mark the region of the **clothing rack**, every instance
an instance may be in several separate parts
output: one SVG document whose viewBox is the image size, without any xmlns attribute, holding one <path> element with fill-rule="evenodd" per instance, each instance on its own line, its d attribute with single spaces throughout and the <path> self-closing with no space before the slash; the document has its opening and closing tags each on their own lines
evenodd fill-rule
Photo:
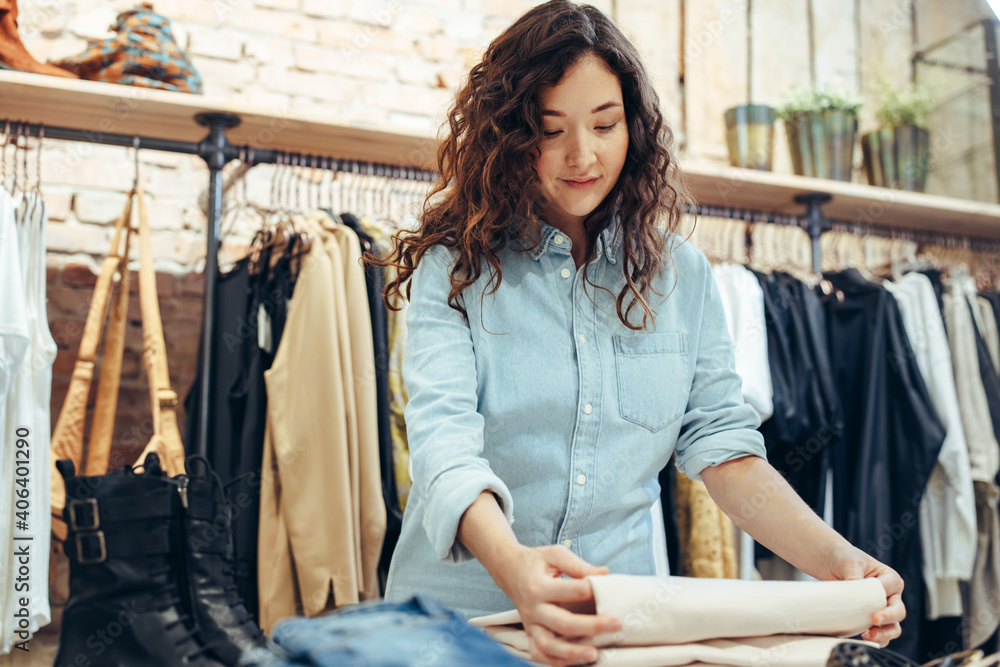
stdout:
<svg viewBox="0 0 1000 667">
<path fill-rule="evenodd" d="M 11 134 L 25 136 L 101 144 L 194 155 L 204 159 L 209 169 L 205 280 L 201 353 L 202 374 L 200 392 L 200 414 L 208 415 L 211 392 L 212 340 L 214 335 L 215 289 L 218 266 L 218 253 L 223 196 L 223 168 L 232 160 L 249 155 L 253 165 L 268 163 L 374 175 L 401 179 L 431 182 L 437 175 L 433 172 L 423 169 L 357 160 L 345 160 L 324 156 L 242 146 L 230 143 L 226 131 L 240 124 L 241 120 L 237 114 L 221 113 L 197 113 L 194 121 L 209 130 L 207 136 L 198 143 L 128 134 L 119 134 L 5 120 L 4 127 L 14 128 Z M 208 447 L 208 419 L 202 419 L 198 427 L 197 453 L 204 456 Z"/>
</svg>

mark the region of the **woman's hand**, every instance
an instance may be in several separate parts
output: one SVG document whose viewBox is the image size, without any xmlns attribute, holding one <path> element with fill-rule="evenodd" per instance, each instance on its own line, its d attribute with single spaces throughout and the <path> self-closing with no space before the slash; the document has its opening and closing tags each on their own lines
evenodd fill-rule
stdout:
<svg viewBox="0 0 1000 667">
<path fill-rule="evenodd" d="M 594 601 L 592 587 L 584 576 L 608 574 L 607 568 L 591 566 L 561 545 L 530 548 L 522 546 L 495 579 L 517 608 L 530 641 L 531 660 L 549 665 L 562 666 L 592 663 L 598 659 L 598 649 L 572 641 L 621 630 L 621 622 L 613 617 L 571 613 L 566 607 Z M 571 578 L 562 578 L 563 573 Z"/>
<path fill-rule="evenodd" d="M 900 596 L 904 587 L 904 581 L 894 570 L 853 546 L 848 546 L 832 554 L 828 579 L 845 580 L 856 580 L 866 578 L 877 578 L 882 584 L 887 594 L 887 607 L 873 614 L 871 628 L 861 635 L 863 639 L 877 643 L 884 648 L 891 640 L 900 636 L 901 632 L 900 622 L 905 618 L 906 612 Z"/>
</svg>

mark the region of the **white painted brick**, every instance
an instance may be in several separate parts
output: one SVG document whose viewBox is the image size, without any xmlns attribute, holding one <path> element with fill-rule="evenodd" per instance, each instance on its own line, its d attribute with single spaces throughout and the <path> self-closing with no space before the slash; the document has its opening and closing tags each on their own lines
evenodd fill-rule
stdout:
<svg viewBox="0 0 1000 667">
<path fill-rule="evenodd" d="M 295 63 L 293 51 L 293 43 L 287 40 L 261 37 L 256 37 L 247 40 L 244 46 L 244 54 L 257 60 L 259 64 L 283 68 L 291 68 Z"/>
<path fill-rule="evenodd" d="M 417 36 L 398 32 L 382 27 L 352 23 L 345 21 L 325 21 L 320 24 L 318 43 L 324 46 L 342 48 L 350 52 L 369 51 L 376 53 L 403 54 L 412 57 Z"/>
<path fill-rule="evenodd" d="M 116 13 L 108 8 L 77 12 L 69 23 L 70 29 L 75 36 L 86 39 L 103 39 L 111 36 L 110 26 L 114 25 L 116 18 Z"/>
<path fill-rule="evenodd" d="M 243 88 L 255 80 L 257 67 L 251 62 L 232 62 L 201 57 L 193 60 L 195 66 L 201 75 L 208 93 L 214 95 L 218 95 L 234 89 Z"/>
<path fill-rule="evenodd" d="M 254 9 L 240 10 L 231 12 L 229 25 L 232 29 L 245 32 L 276 36 L 298 41 L 314 42 L 317 36 L 319 20 L 295 13 L 270 10 Z"/>
<path fill-rule="evenodd" d="M 454 92 L 458 90 L 467 81 L 470 68 L 452 67 L 443 67 L 439 73 L 437 85 Z"/>
<path fill-rule="evenodd" d="M 244 39 L 240 34 L 225 30 L 213 30 L 198 27 L 191 29 L 187 50 L 190 56 L 203 56 L 222 60 L 237 61 L 242 57 Z"/>
<path fill-rule="evenodd" d="M 56 61 L 76 55 L 84 51 L 87 45 L 86 40 L 71 38 L 48 39 L 38 33 L 34 38 L 23 40 L 25 47 L 34 58 L 40 62 Z"/>
<path fill-rule="evenodd" d="M 407 6 L 418 6 L 427 7 L 454 12 L 455 11 L 462 11 L 462 0 L 408 0 Z"/>
<path fill-rule="evenodd" d="M 387 27 L 391 26 L 401 11 L 403 7 L 399 0 L 375 0 L 375 2 L 365 3 L 356 2 L 351 4 L 349 18 L 355 22 L 382 27 Z"/>
<path fill-rule="evenodd" d="M 36 3 L 23 1 L 19 4 L 18 27 L 18 33 L 24 43 L 41 35 L 57 35 L 63 32 L 69 22 L 69 8 L 65 3 L 53 2 Z"/>
<path fill-rule="evenodd" d="M 499 16 L 512 19 L 516 19 L 526 12 L 531 6 L 541 3 L 530 0 L 463 0 L 463 4 L 462 9 L 466 12 L 477 13 L 494 16 Z"/>
<path fill-rule="evenodd" d="M 125 193 L 97 192 L 80 192 L 73 196 L 73 212 L 79 222 L 98 224 L 113 224 L 120 216 L 124 208 L 127 197 Z"/>
<path fill-rule="evenodd" d="M 73 197 L 73 193 L 70 189 L 62 188 L 55 186 L 50 186 L 43 183 L 42 189 L 46 205 L 46 209 L 50 221 L 65 221 L 70 215 Z"/>
<path fill-rule="evenodd" d="M 171 230 L 178 231 L 182 230 L 184 226 L 184 206 L 175 201 L 171 201 L 155 200 L 150 202 L 147 208 L 149 218 L 150 230 L 156 230 L 167 231 Z M 188 193 L 194 199 L 197 193 Z"/>
<path fill-rule="evenodd" d="M 452 96 L 447 90 L 406 85 L 394 85 L 371 83 L 362 83 L 362 98 L 365 104 L 384 110 L 435 116 L 441 112 L 451 100 Z"/>
<path fill-rule="evenodd" d="M 87 150 L 90 144 L 80 143 L 75 146 L 76 150 L 53 159 L 43 156 L 41 170 L 43 183 L 93 188 L 97 189 L 125 191 L 131 188 L 134 176 L 131 168 L 123 168 L 121 159 L 113 161 L 89 158 Z"/>
<path fill-rule="evenodd" d="M 51 252 L 78 253 L 83 253 L 100 256 L 106 255 L 110 248 L 111 228 L 98 226 L 68 223 L 51 223 L 47 230 L 47 250 Z"/>
<path fill-rule="evenodd" d="M 302 0 L 302 12 L 308 15 L 326 18 L 347 18 L 350 13 L 350 4 L 349 0 Z"/>
<path fill-rule="evenodd" d="M 389 81 L 392 70 L 389 60 L 376 53 L 360 50 L 312 47 L 307 45 L 297 45 L 295 49 L 296 59 L 299 69 L 314 72 L 341 74 L 352 78 L 375 81 Z"/>
<path fill-rule="evenodd" d="M 460 52 L 460 47 L 455 41 L 442 35 L 433 35 L 418 38 L 417 43 L 417 49 L 420 56 L 428 60 L 435 61 L 442 61 L 446 62 L 453 61 Z"/>
<path fill-rule="evenodd" d="M 160 231 L 151 233 L 153 246 L 156 250 L 157 265 L 175 262 L 183 267 L 197 266 L 199 263 L 203 263 L 206 251 L 204 238 L 193 232 Z"/>
<path fill-rule="evenodd" d="M 285 10 L 295 11 L 300 9 L 300 0 L 255 0 L 255 5 L 262 8 L 278 9 Z"/>
<path fill-rule="evenodd" d="M 412 58 L 408 59 L 402 59 L 396 64 L 394 69 L 397 80 L 404 84 L 413 84 L 430 87 L 437 86 L 440 73 L 444 69 L 439 63 L 430 63 L 417 59 Z"/>
<path fill-rule="evenodd" d="M 408 33 L 418 35 L 428 35 L 442 32 L 443 21 L 439 13 L 431 10 L 412 8 L 408 8 L 401 11 L 393 17 L 390 29 L 397 32 Z"/>
<path fill-rule="evenodd" d="M 483 37 L 484 20 L 482 15 L 461 12 L 453 14 L 448 17 L 444 24 L 443 31 L 446 36 L 454 40 L 462 42 L 471 42 L 478 43 Z"/>
<path fill-rule="evenodd" d="M 316 98 L 327 99 L 332 96 L 343 94 L 345 99 L 349 99 L 350 94 L 356 90 L 356 84 L 347 78 L 325 74 L 298 72 L 264 66 L 260 70 L 259 85 L 269 91 L 291 95 L 301 95 Z"/>
</svg>

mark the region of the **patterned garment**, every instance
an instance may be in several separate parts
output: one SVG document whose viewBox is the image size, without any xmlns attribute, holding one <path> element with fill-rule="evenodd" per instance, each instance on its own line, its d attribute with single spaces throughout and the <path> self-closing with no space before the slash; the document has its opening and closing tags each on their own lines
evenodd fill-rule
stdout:
<svg viewBox="0 0 1000 667">
<path fill-rule="evenodd" d="M 681 546 L 681 572 L 683 576 L 702 578 L 720 578 L 735 579 L 739 576 L 736 552 L 734 527 L 731 520 L 713 500 L 703 482 L 691 480 L 681 470 L 676 470 L 676 497 L 678 529 Z"/>
<path fill-rule="evenodd" d="M 202 79 L 174 38 L 168 19 L 154 12 L 150 3 L 145 4 L 120 14 L 115 25 L 109 28 L 118 34 L 104 40 L 90 40 L 86 50 L 82 53 L 50 64 L 74 73 L 83 79 L 180 92 L 199 94 L 203 92 Z"/>
</svg>

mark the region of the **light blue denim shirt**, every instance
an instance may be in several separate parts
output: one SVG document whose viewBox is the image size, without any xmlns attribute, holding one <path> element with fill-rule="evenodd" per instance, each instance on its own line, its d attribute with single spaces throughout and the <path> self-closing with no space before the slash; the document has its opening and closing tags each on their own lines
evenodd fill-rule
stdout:
<svg viewBox="0 0 1000 667">
<path fill-rule="evenodd" d="M 499 253 L 503 277 L 499 290 L 489 296 L 489 269 L 459 297 L 469 319 L 447 305 L 451 252 L 441 245 L 428 250 L 413 275 L 403 373 L 410 397 L 405 413 L 413 471 L 413 485 L 388 577 L 386 599 L 400 601 L 417 592 L 426 592 L 467 617 L 514 608 L 483 567 L 455 537 L 461 515 L 484 489 L 495 493 L 520 544 L 531 546 L 562 544 L 593 565 L 608 566 L 612 573 L 654 575 L 651 505 L 659 495 L 657 476 L 676 449 L 678 466 L 696 480 L 704 468 L 749 455 L 766 457 L 757 414 L 743 399 L 722 304 L 707 260 L 698 249 L 671 236 L 672 261 L 653 282 L 650 304 L 657 317 L 655 328 L 631 331 L 617 317 L 615 299 L 623 284 L 621 248 L 609 230 L 599 236 L 596 255 L 589 265 L 588 280 L 609 288 L 611 293 L 583 283 L 583 267 L 575 268 L 569 237 L 543 222 L 540 244 L 526 251 L 516 240 Z M 631 321 L 641 323 L 641 308 L 635 308 Z"/>
</svg>

